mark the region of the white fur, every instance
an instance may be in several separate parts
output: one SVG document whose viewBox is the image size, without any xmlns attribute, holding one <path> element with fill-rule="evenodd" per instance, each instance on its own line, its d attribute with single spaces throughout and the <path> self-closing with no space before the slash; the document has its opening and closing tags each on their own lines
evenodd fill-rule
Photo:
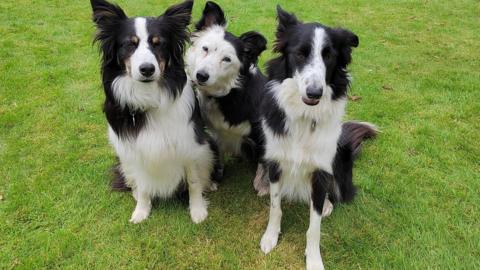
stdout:
<svg viewBox="0 0 480 270">
<path fill-rule="evenodd" d="M 170 98 L 167 93 L 167 89 L 162 89 L 157 82 L 147 83 L 138 83 L 126 76 L 116 78 L 112 86 L 116 98 L 124 103 L 148 109 L 146 113 L 146 124 L 140 131 L 136 138 L 120 138 L 109 126 L 109 138 L 120 160 L 122 171 L 127 180 L 127 184 L 133 189 L 133 195 L 137 201 L 137 206 L 132 216 L 131 222 L 137 223 L 142 221 L 149 216 L 151 205 L 150 201 L 154 197 L 168 198 L 174 193 L 183 179 L 187 180 L 190 193 L 190 208 L 192 220 L 197 223 L 205 219 L 207 215 L 206 202 L 202 196 L 202 192 L 208 187 L 210 179 L 210 172 L 213 165 L 213 154 L 207 144 L 201 145 L 195 141 L 194 125 L 190 122 L 195 99 L 194 93 L 190 83 L 186 84 L 181 95 L 175 99 Z"/>
<path fill-rule="evenodd" d="M 346 99 L 331 100 L 332 90 L 325 82 L 326 70 L 321 55 L 325 31 L 319 28 L 312 39 L 314 53 L 310 54 L 309 64 L 300 72 L 296 72 L 293 78 L 286 79 L 281 83 L 271 83 L 269 88 L 273 93 L 279 106 L 285 111 L 286 118 L 285 127 L 288 131 L 285 136 L 276 136 L 263 120 L 263 127 L 266 139 L 266 148 L 265 159 L 278 161 L 282 172 L 278 182 L 270 184 L 271 192 L 271 202 L 269 223 L 266 231 L 261 241 L 261 249 L 267 254 L 276 244 L 280 227 L 281 212 L 280 207 L 280 199 L 274 196 L 274 191 L 279 193 L 281 197 L 293 200 L 299 200 L 310 203 L 310 224 L 307 232 L 306 263 L 307 269 L 324 269 L 320 251 L 320 235 L 321 215 L 314 209 L 311 199 L 311 179 L 313 171 L 320 169 L 332 174 L 332 165 L 337 149 L 337 142 L 341 134 L 342 126 L 341 121 L 345 111 Z M 308 86 L 323 87 L 323 95 L 316 106 L 308 106 L 302 101 L 302 97 L 306 97 L 306 90 Z M 333 207 L 326 198 L 322 212 L 326 216 L 330 214 Z"/>
<path fill-rule="evenodd" d="M 294 78 L 298 85 L 298 89 L 303 97 L 307 97 L 306 90 L 309 87 L 320 88 L 324 88 L 324 96 L 325 94 L 328 100 L 332 93 L 331 88 L 327 87 L 326 80 L 326 67 L 321 54 L 324 44 L 326 34 L 324 28 L 316 28 L 314 34 L 312 45 L 312 52 L 309 57 L 309 61 L 301 71 L 295 71 Z"/>
<path fill-rule="evenodd" d="M 156 80 L 160 77 L 160 66 L 155 56 L 149 48 L 149 42 L 148 44 L 149 34 L 147 28 L 147 23 L 146 19 L 142 17 L 135 18 L 135 29 L 136 35 L 139 41 L 138 45 L 135 51 L 131 56 L 129 60 L 131 69 L 131 74 L 134 79 L 139 81 L 147 79 Z M 143 64 L 153 64 L 155 67 L 155 71 L 153 75 L 149 78 L 145 78 L 140 72 L 140 66 Z"/>
<path fill-rule="evenodd" d="M 241 124 L 233 126 L 226 122 L 223 115 L 216 102 L 208 97 L 203 92 L 199 92 L 199 98 L 200 106 L 202 110 L 202 114 L 206 122 L 218 143 L 222 153 L 228 152 L 234 155 L 240 155 L 241 151 L 241 145 L 244 137 L 251 133 L 251 124 L 247 121 L 241 123 Z"/>
<path fill-rule="evenodd" d="M 186 54 L 187 70 L 191 79 L 195 81 L 197 72 L 202 71 L 209 74 L 209 80 L 203 85 L 198 85 L 199 90 L 210 96 L 220 97 L 229 94 L 231 89 L 238 85 L 239 75 L 242 64 L 240 60 L 237 56 L 235 48 L 229 42 L 224 39 L 225 33 L 225 29 L 221 26 L 215 25 L 195 34 L 192 38 L 193 45 L 189 49 Z M 226 57 L 230 58 L 231 62 L 222 61 Z M 204 51 L 203 47 L 208 48 L 208 52 Z"/>
<path fill-rule="evenodd" d="M 321 169 L 332 174 L 332 163 L 336 152 L 337 142 L 341 133 L 341 120 L 343 116 L 346 100 L 342 99 L 333 101 L 324 95 L 317 106 L 309 106 L 303 103 L 300 92 L 294 79 L 285 79 L 282 84 L 273 85 L 271 89 L 274 93 L 278 103 L 286 112 L 286 128 L 289 133 L 285 136 L 277 136 L 263 123 L 266 140 L 266 149 L 265 158 L 279 161 L 282 169 L 282 176 L 280 180 L 282 184 L 281 192 L 283 196 L 293 200 L 309 201 L 311 193 L 311 173 L 316 169 Z M 315 121 L 315 127 L 312 131 L 312 121 Z"/>
<path fill-rule="evenodd" d="M 310 216 L 309 227 L 306 234 L 306 248 L 305 252 L 306 260 L 306 270 L 323 270 L 324 268 L 323 262 L 320 251 L 320 241 L 321 233 L 320 235 L 321 227 L 321 222 L 322 216 L 315 210 L 312 201 L 310 204 Z"/>
<path fill-rule="evenodd" d="M 228 42 L 224 39 L 225 33 L 224 27 L 218 25 L 214 25 L 202 31 L 195 33 L 192 38 L 193 44 L 189 49 L 186 56 L 188 73 L 192 80 L 196 81 L 196 73 L 200 71 L 207 72 L 210 76 L 208 81 L 204 85 L 197 84 L 197 88 L 199 93 L 199 100 L 203 115 L 210 129 L 217 141 L 222 154 L 226 152 L 230 153 L 234 155 L 239 155 L 241 151 L 241 145 L 244 137 L 250 134 L 251 126 L 249 122 L 245 122 L 235 126 L 231 125 L 225 121 L 224 117 L 215 101 L 208 97 L 221 97 L 229 94 L 231 89 L 238 86 L 240 69 L 242 65 L 236 54 L 235 48 Z M 231 60 L 230 64 L 221 60 L 228 56 Z M 254 72 L 256 68 L 253 65 L 250 72 Z M 208 48 L 208 52 L 204 52 L 204 47 Z"/>
</svg>

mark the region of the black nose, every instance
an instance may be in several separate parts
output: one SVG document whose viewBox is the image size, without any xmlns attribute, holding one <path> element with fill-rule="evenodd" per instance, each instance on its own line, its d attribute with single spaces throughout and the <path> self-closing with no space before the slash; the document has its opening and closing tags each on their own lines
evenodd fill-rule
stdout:
<svg viewBox="0 0 480 270">
<path fill-rule="evenodd" d="M 311 99 L 320 99 L 322 97 L 323 93 L 323 88 L 312 87 L 308 87 L 306 91 L 307 97 Z"/>
<path fill-rule="evenodd" d="M 201 71 L 199 72 L 197 72 L 196 77 L 198 81 L 203 83 L 207 81 L 208 81 L 209 77 L 209 74 L 205 72 Z"/>
<path fill-rule="evenodd" d="M 149 63 L 145 63 L 141 65 L 140 65 L 139 69 L 141 74 L 145 77 L 147 78 L 152 76 L 154 74 L 155 70 L 155 66 L 153 64 Z"/>
</svg>

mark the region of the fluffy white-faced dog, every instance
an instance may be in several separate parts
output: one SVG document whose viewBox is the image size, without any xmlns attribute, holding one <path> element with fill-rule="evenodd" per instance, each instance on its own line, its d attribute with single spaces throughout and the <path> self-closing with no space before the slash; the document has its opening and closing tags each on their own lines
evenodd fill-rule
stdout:
<svg viewBox="0 0 480 270">
<path fill-rule="evenodd" d="M 212 185 L 210 179 L 215 163 L 216 147 L 211 138 L 206 134 L 194 92 L 184 70 L 183 54 L 185 44 L 189 36 L 187 29 L 190 20 L 193 1 L 187 1 L 167 9 L 164 14 L 158 17 L 142 17 L 128 18 L 121 8 L 103 0 L 91 0 L 93 11 L 93 18 L 98 30 L 95 39 L 99 44 L 102 54 L 102 77 L 106 97 L 104 105 L 104 110 L 108 123 L 108 133 L 110 141 L 118 156 L 120 163 L 119 169 L 120 181 L 130 187 L 137 203 L 130 221 L 137 224 L 149 216 L 151 209 L 151 201 L 153 197 L 168 198 L 181 188 L 188 188 L 190 212 L 193 222 L 200 223 L 207 217 L 207 203 L 203 196 L 203 192 Z"/>
<path fill-rule="evenodd" d="M 352 171 L 354 157 L 363 139 L 375 136 L 376 132 L 375 127 L 367 123 L 352 122 L 342 123 L 347 97 L 348 80 L 347 66 L 351 61 L 352 47 L 357 47 L 359 42 L 358 37 L 350 31 L 339 28 L 332 28 L 316 23 L 302 23 L 292 14 L 286 12 L 278 7 L 278 25 L 274 50 L 281 55 L 268 63 L 268 74 L 267 93 L 262 106 L 263 129 L 265 134 L 265 152 L 264 157 L 270 182 L 270 197 L 271 201 L 269 222 L 260 244 L 263 252 L 268 253 L 276 246 L 281 226 L 281 199 L 286 198 L 310 203 L 310 221 L 307 233 L 307 243 L 305 252 L 307 269 L 324 269 L 320 251 L 320 228 L 322 216 L 328 216 L 332 210 L 333 206 L 330 201 L 341 202 L 352 200 L 355 194 L 355 188 L 352 182 Z"/>
<path fill-rule="evenodd" d="M 208 1 L 205 6 L 201 19 L 195 24 L 195 30 L 192 34 L 192 45 L 187 52 L 187 71 L 198 92 L 203 116 L 212 133 L 218 142 L 221 154 L 228 153 L 237 156 L 241 154 L 256 164 L 262 155 L 263 147 L 261 131 L 260 106 L 266 78 L 257 67 L 258 56 L 266 49 L 266 39 L 259 33 L 252 31 L 246 32 L 238 37 L 226 30 L 226 19 L 223 11 L 216 3 Z"/>
</svg>

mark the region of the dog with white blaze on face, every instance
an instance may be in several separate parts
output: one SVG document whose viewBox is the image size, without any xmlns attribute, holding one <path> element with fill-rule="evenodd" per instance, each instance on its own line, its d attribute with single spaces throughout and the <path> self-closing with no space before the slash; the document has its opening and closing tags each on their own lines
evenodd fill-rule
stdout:
<svg viewBox="0 0 480 270">
<path fill-rule="evenodd" d="M 277 6 L 278 24 L 274 49 L 280 55 L 267 63 L 268 79 L 266 96 L 262 104 L 262 122 L 265 139 L 265 151 L 264 158 L 270 183 L 270 213 L 268 225 L 260 244 L 262 251 L 267 254 L 277 245 L 281 224 L 281 199 L 285 198 L 307 202 L 310 206 L 310 223 L 306 234 L 307 242 L 305 253 L 307 269 L 324 269 L 320 249 L 320 227 L 322 217 L 328 216 L 333 208 L 332 202 L 347 202 L 353 199 L 356 191 L 352 181 L 353 162 L 363 140 L 375 136 L 377 132 L 376 127 L 368 123 L 350 122 L 342 123 L 347 97 L 349 78 L 347 67 L 351 60 L 352 48 L 359 46 L 359 39 L 353 32 L 340 28 L 333 28 L 317 23 L 304 23 L 298 20 L 295 15 L 285 11 Z"/>
<path fill-rule="evenodd" d="M 206 190 L 215 186 L 211 179 L 215 180 L 218 149 L 212 138 L 205 132 L 205 128 L 194 92 L 186 76 L 183 57 L 185 45 L 189 38 L 188 25 L 190 21 L 193 1 L 187 1 L 169 8 L 160 17 L 139 17 L 129 18 L 120 7 L 103 0 L 91 0 L 93 11 L 93 20 L 97 27 L 95 41 L 99 43 L 102 56 L 102 76 L 105 95 L 104 110 L 108 123 L 108 133 L 110 142 L 115 150 L 120 163 L 117 169 L 116 186 L 130 187 L 137 204 L 130 221 L 137 224 L 149 216 L 151 209 L 151 202 L 154 197 L 167 198 L 181 191 L 188 191 L 191 219 L 196 223 L 202 222 L 207 216 L 207 203 L 203 195 Z"/>
<path fill-rule="evenodd" d="M 216 3 L 208 1 L 205 5 L 201 19 L 195 24 L 195 30 L 192 34 L 192 44 L 187 53 L 186 60 L 188 73 L 198 93 L 202 114 L 211 132 L 217 141 L 222 156 L 226 153 L 236 156 L 242 155 L 254 163 L 258 163 L 263 153 L 260 113 L 260 106 L 265 84 L 267 80 L 257 66 L 259 56 L 266 48 L 267 41 L 259 32 L 251 31 L 242 34 L 238 37 L 226 30 L 227 22 L 223 10 Z M 256 189 L 261 193 L 268 192 L 268 181 L 263 186 L 257 180 Z"/>
</svg>

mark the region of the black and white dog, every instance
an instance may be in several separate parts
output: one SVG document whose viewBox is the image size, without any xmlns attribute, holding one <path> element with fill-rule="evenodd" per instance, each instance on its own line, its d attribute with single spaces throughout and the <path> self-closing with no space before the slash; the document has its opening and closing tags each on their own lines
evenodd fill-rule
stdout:
<svg viewBox="0 0 480 270">
<path fill-rule="evenodd" d="M 187 52 L 187 70 L 198 91 L 202 114 L 219 145 L 220 153 L 229 153 L 235 155 L 242 154 L 257 163 L 262 155 L 262 142 L 260 114 L 260 106 L 266 78 L 257 67 L 258 56 L 266 49 L 266 39 L 259 33 L 252 31 L 244 33 L 238 37 L 225 30 L 227 22 L 222 9 L 215 2 L 207 2 L 200 20 L 195 24 L 195 30 L 192 34 L 192 45 Z"/>
<path fill-rule="evenodd" d="M 95 39 L 99 44 L 103 56 L 102 63 L 103 84 L 106 97 L 104 109 L 108 123 L 109 139 L 117 154 L 120 161 L 120 172 L 124 182 L 130 187 L 137 204 L 130 221 L 138 224 L 150 215 L 152 197 L 168 198 L 181 188 L 188 189 L 191 219 L 196 223 L 202 222 L 207 216 L 207 203 L 202 193 L 211 186 L 211 175 L 215 165 L 216 147 L 210 137 L 206 134 L 194 92 L 184 70 L 184 47 L 189 38 L 188 25 L 190 21 L 193 1 L 187 1 L 167 9 L 164 14 L 158 17 L 142 17 L 128 18 L 121 8 L 104 0 L 91 0 L 93 11 L 93 18 L 98 30 Z"/>
<path fill-rule="evenodd" d="M 285 11 L 278 7 L 278 26 L 274 51 L 280 53 L 278 57 L 268 62 L 268 73 L 267 94 L 262 105 L 263 128 L 265 135 L 265 160 L 270 182 L 270 214 L 267 228 L 261 240 L 261 248 L 264 253 L 269 253 L 276 245 L 280 231 L 281 217 L 281 198 L 286 198 L 308 202 L 310 206 L 310 221 L 307 233 L 307 243 L 305 252 L 307 269 L 324 269 L 320 251 L 320 227 L 322 216 L 328 216 L 334 207 L 330 201 L 341 202 L 352 200 L 355 194 L 355 188 L 352 182 L 352 170 L 354 157 L 363 139 L 377 135 L 375 127 L 369 123 L 352 122 L 342 123 L 347 97 L 349 78 L 347 67 L 351 60 L 352 47 L 358 47 L 359 41 L 355 34 L 345 29 L 328 27 L 318 23 L 302 23 L 292 14 Z"/>
</svg>

